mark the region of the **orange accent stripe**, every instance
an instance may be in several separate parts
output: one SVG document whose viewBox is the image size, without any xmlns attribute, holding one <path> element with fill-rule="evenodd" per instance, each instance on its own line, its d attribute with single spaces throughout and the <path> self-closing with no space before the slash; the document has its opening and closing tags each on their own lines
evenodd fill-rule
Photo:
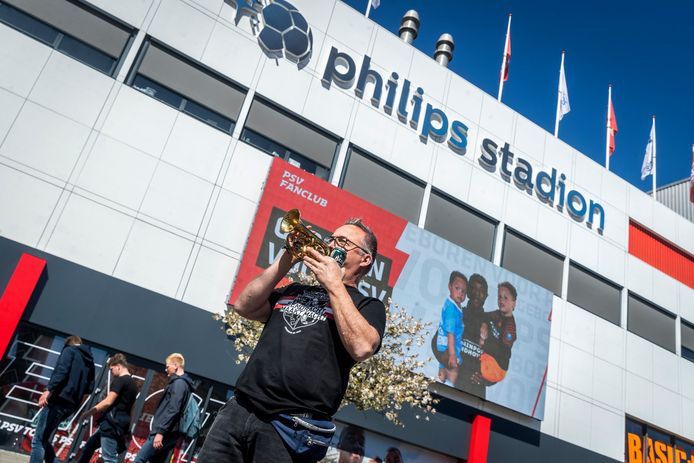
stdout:
<svg viewBox="0 0 694 463">
<path fill-rule="evenodd" d="M 650 265 L 693 289 L 694 289 L 694 256 L 664 239 L 642 225 L 630 220 L 629 229 L 629 253 Z"/>
</svg>

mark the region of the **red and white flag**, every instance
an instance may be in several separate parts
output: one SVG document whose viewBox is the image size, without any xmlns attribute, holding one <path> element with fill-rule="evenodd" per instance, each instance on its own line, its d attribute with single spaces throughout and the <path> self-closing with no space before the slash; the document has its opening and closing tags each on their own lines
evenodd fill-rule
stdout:
<svg viewBox="0 0 694 463">
<path fill-rule="evenodd" d="M 692 168 L 690 178 L 690 200 L 693 204 L 694 202 L 694 143 L 692 146 Z"/>
<path fill-rule="evenodd" d="M 502 64 L 500 74 L 499 88 L 498 97 L 498 101 L 501 101 L 503 90 L 504 83 L 508 80 L 509 71 L 511 54 L 511 46 L 510 31 L 512 14 L 509 14 L 507 30 L 504 52 L 502 60 Z"/>
<path fill-rule="evenodd" d="M 608 116 L 607 120 L 608 140 L 608 149 L 610 157 L 615 150 L 615 135 L 618 131 L 617 124 L 615 116 L 614 109 L 611 98 L 611 92 L 610 92 L 608 104 Z"/>
</svg>

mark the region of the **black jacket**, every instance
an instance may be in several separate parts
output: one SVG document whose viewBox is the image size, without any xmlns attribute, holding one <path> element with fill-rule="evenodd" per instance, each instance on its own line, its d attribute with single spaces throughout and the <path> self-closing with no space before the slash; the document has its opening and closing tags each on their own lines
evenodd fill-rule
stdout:
<svg viewBox="0 0 694 463">
<path fill-rule="evenodd" d="M 84 395 L 92 392 L 94 388 L 95 371 L 91 349 L 87 346 L 83 344 L 75 346 L 68 346 L 64 348 L 60 355 L 47 387 L 51 392 L 48 401 L 50 405 L 57 402 L 66 402 L 76 407 L 79 405 Z"/>
<path fill-rule="evenodd" d="M 180 376 L 174 374 L 170 378 L 164 391 L 162 399 L 159 403 L 153 418 L 152 427 L 152 433 L 156 433 L 163 434 L 167 433 L 178 432 L 178 426 L 183 411 L 194 388 L 193 380 L 185 373 Z"/>
</svg>

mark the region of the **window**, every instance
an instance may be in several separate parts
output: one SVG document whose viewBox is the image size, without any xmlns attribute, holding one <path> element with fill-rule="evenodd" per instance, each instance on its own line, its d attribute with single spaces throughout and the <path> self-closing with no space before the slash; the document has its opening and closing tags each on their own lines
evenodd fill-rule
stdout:
<svg viewBox="0 0 694 463">
<path fill-rule="evenodd" d="M 425 228 L 430 231 L 488 260 L 492 259 L 496 225 L 493 221 L 437 192 L 432 192 L 429 202 L 426 219 Z"/>
<path fill-rule="evenodd" d="M 561 295 L 563 268 L 563 257 L 533 242 L 510 230 L 506 230 L 505 234 L 501 265 L 505 268 L 551 291 L 557 296 Z"/>
<path fill-rule="evenodd" d="M 349 161 L 342 180 L 342 188 L 355 194 L 415 224 L 418 223 L 424 192 L 424 186 L 371 159 L 357 149 L 352 147 Z"/>
<path fill-rule="evenodd" d="M 568 301 L 596 315 L 617 325 L 620 325 L 621 315 L 621 288 L 614 284 L 571 262 L 569 270 L 568 292 L 567 297 Z"/>
<path fill-rule="evenodd" d="M 694 324 L 682 320 L 681 325 L 681 353 L 682 357 L 694 362 Z"/>
<path fill-rule="evenodd" d="M 271 155 L 279 157 L 298 167 L 323 179 L 327 180 L 336 154 L 339 146 L 338 140 L 303 122 L 283 111 L 260 99 L 256 99 L 252 103 L 244 129 L 241 135 L 241 140 Z"/>
<path fill-rule="evenodd" d="M 132 30 L 82 5 L 65 0 L 3 0 L 0 4 L 0 21 L 108 75 L 113 75 L 130 41 Z"/>
<path fill-rule="evenodd" d="M 633 333 L 638 335 L 672 352 L 675 352 L 675 316 L 635 295 L 629 292 L 628 303 L 628 322 L 627 329 Z"/>
<path fill-rule="evenodd" d="M 232 132 L 245 97 L 245 92 L 238 87 L 213 73 L 205 70 L 186 59 L 168 50 L 160 44 L 150 41 L 145 41 L 137 61 L 138 65 L 129 81 L 134 88 L 226 133 Z"/>
</svg>

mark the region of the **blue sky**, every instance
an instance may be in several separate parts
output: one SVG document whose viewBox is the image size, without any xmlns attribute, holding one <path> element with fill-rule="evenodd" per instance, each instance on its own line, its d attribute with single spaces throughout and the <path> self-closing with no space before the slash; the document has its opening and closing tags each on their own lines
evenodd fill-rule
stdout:
<svg viewBox="0 0 694 463">
<path fill-rule="evenodd" d="M 656 114 L 657 148 L 657 186 L 662 186 L 690 176 L 694 138 L 694 34 L 691 23 L 694 18 L 694 2 L 689 0 L 665 0 L 657 2 L 638 0 L 601 1 L 513 0 L 500 1 L 436 0 L 381 0 L 380 8 L 371 11 L 370 18 L 396 34 L 403 14 L 408 9 L 418 10 L 421 20 L 420 34 L 414 45 L 430 56 L 441 33 L 451 33 L 456 43 L 453 60 L 449 67 L 456 73 L 491 95 L 496 96 L 507 23 L 508 13 L 512 13 L 512 53 L 509 78 L 504 87 L 503 102 L 548 131 L 553 133 L 561 53 L 566 50 L 565 67 L 571 110 L 560 123 L 559 138 L 604 166 L 608 83 L 613 85 L 613 101 L 619 131 L 616 138 L 616 149 L 610 161 L 610 170 L 645 192 L 651 189 L 651 176 L 641 182 L 640 171 L 651 125 L 651 115 Z M 347 4 L 362 12 L 366 10 L 367 0 L 346 0 Z"/>
</svg>

